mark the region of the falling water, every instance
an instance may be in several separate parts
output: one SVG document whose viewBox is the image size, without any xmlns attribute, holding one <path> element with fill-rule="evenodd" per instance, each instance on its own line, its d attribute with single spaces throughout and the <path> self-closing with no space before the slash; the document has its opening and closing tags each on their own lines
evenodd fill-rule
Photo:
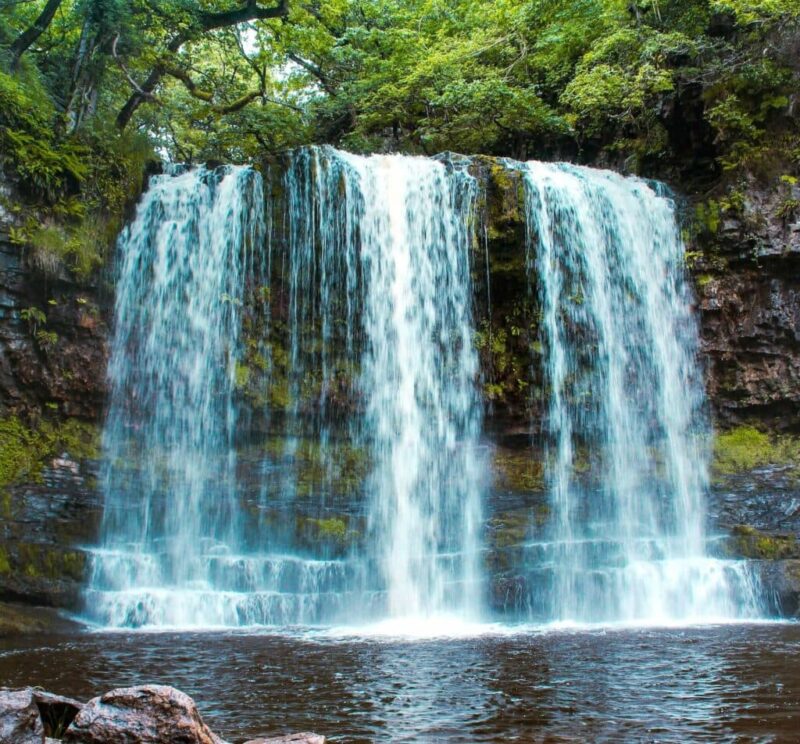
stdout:
<svg viewBox="0 0 800 744">
<path fill-rule="evenodd" d="M 326 148 L 298 149 L 266 173 L 267 201 L 259 174 L 249 168 L 190 169 L 156 176 L 120 240 L 115 329 L 109 373 L 111 396 L 104 436 L 104 519 L 86 602 L 89 616 L 109 626 L 221 626 L 356 623 L 387 618 L 480 618 L 484 595 L 482 418 L 470 258 L 476 251 L 478 189 L 467 158 L 361 157 Z M 686 621 L 755 616 L 756 590 L 744 564 L 708 557 L 703 500 L 708 488 L 707 423 L 696 353 L 697 334 L 682 268 L 683 253 L 670 200 L 640 180 L 568 165 L 507 163 L 525 178 L 528 277 L 540 321 L 546 415 L 543 422 L 547 484 L 552 501 L 549 533 L 543 542 L 524 546 L 520 569 L 530 576 L 530 617 L 558 621 Z"/>
<path fill-rule="evenodd" d="M 545 357 L 546 419 L 546 471 L 553 512 L 552 540 L 545 547 L 537 575 L 541 582 L 534 612 L 547 619 L 578 622 L 695 620 L 754 616 L 758 611 L 753 584 L 743 563 L 711 559 L 706 552 L 704 497 L 708 487 L 708 427 L 704 413 L 703 381 L 696 360 L 697 331 L 683 274 L 683 250 L 670 200 L 642 181 L 592 169 L 532 162 L 524 165 L 528 237 L 527 267 L 541 302 L 541 334 Z"/>
<path fill-rule="evenodd" d="M 246 273 L 262 237 L 260 177 L 250 169 L 227 167 L 212 171 L 200 168 L 153 177 L 132 223 L 119 238 L 120 268 L 115 307 L 116 324 L 109 367 L 110 407 L 104 431 L 104 467 L 102 479 L 106 500 L 102 529 L 103 545 L 96 553 L 87 604 L 93 617 L 111 625 L 192 624 L 210 603 L 217 562 L 235 551 L 241 516 L 236 500 L 236 459 L 232 444 L 237 420 L 233 394 Z"/>
<path fill-rule="evenodd" d="M 111 403 L 104 436 L 106 509 L 87 600 L 89 615 L 110 626 L 283 625 L 451 614 L 476 615 L 480 604 L 479 544 L 481 481 L 477 450 L 481 419 L 476 387 L 477 357 L 472 342 L 470 255 L 475 184 L 463 165 L 418 158 L 353 156 L 327 148 L 312 148 L 287 155 L 287 167 L 268 183 L 282 192 L 264 216 L 260 176 L 248 168 L 199 169 L 153 178 L 133 221 L 119 239 L 121 266 L 117 288 L 116 325 L 110 368 Z M 257 503 L 248 502 L 235 440 L 241 364 L 254 350 L 263 379 L 267 426 L 280 440 L 263 457 Z M 321 536 L 359 537 L 350 548 L 301 545 L 298 532 L 311 527 Z M 349 532 L 328 510 L 345 501 L 365 517 Z M 342 476 L 348 457 L 364 470 L 363 479 Z M 256 319 L 252 309 L 259 295 L 275 307 Z M 310 451 L 317 454 L 310 474 L 297 465 Z M 261 332 L 253 347 L 243 328 Z M 274 228 L 264 237 L 264 220 Z"/>
<path fill-rule="evenodd" d="M 379 612 L 390 617 L 429 616 L 452 611 L 463 617 L 477 614 L 479 605 L 479 540 L 481 481 L 477 450 L 482 412 L 476 390 L 477 358 L 472 342 L 470 254 L 476 185 L 463 164 L 396 156 L 357 157 L 325 147 L 295 152 L 285 173 L 287 268 L 292 399 L 289 418 L 296 420 L 301 403 L 303 382 L 318 371 L 314 434 L 332 454 L 331 436 L 343 437 L 364 452 L 370 464 L 363 494 L 348 494 L 366 501 L 368 538 L 364 557 L 370 564 L 368 583 L 380 596 Z M 344 387 L 349 387 L 349 398 L 358 401 L 343 427 L 333 398 Z M 326 499 L 336 498 L 330 478 L 323 477 L 315 489 Z M 329 474 L 333 464 L 327 458 L 323 472 Z M 289 455 L 297 445 L 290 441 Z"/>
</svg>

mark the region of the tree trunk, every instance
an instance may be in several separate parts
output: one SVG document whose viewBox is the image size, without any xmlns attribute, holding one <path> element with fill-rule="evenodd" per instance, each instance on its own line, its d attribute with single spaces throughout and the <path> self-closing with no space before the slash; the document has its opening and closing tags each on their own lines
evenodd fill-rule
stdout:
<svg viewBox="0 0 800 744">
<path fill-rule="evenodd" d="M 27 29 L 20 34 L 10 46 L 11 62 L 11 69 L 14 70 L 18 67 L 21 57 L 27 50 L 49 26 L 55 14 L 63 0 L 48 0 L 48 1 L 41 13 L 34 23 Z"/>
</svg>

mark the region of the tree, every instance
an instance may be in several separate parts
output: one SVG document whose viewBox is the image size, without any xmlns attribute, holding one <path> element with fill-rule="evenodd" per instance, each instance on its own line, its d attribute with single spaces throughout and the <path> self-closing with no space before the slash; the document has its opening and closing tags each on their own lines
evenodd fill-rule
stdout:
<svg viewBox="0 0 800 744">
<path fill-rule="evenodd" d="M 22 56 L 39 37 L 47 30 L 63 0 L 48 0 L 44 8 L 33 24 L 23 31 L 14 41 L 10 46 L 10 66 L 12 70 L 17 69 Z"/>
<path fill-rule="evenodd" d="M 139 106 L 149 100 L 153 100 L 154 92 L 164 76 L 169 73 L 181 80 L 192 90 L 190 78 L 174 65 L 170 57 L 176 55 L 183 45 L 198 38 L 211 31 L 233 26 L 250 21 L 284 17 L 288 12 L 288 0 L 280 0 L 277 5 L 270 7 L 262 7 L 257 0 L 247 0 L 245 5 L 231 10 L 216 12 L 197 10 L 189 26 L 184 30 L 174 35 L 166 45 L 166 54 L 157 62 L 141 85 L 136 84 L 132 77 L 126 73 L 127 79 L 135 89 L 118 114 L 116 121 L 119 128 L 124 130 Z M 238 110 L 235 106 L 232 111 Z"/>
</svg>

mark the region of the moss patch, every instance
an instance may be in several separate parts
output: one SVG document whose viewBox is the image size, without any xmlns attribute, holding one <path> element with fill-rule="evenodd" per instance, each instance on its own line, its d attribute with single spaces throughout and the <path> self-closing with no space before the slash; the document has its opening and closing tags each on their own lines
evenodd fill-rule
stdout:
<svg viewBox="0 0 800 744">
<path fill-rule="evenodd" d="M 354 528 L 349 517 L 344 515 L 322 518 L 298 517 L 296 526 L 298 542 L 314 552 L 338 556 L 343 554 L 361 538 L 360 530 Z"/>
<path fill-rule="evenodd" d="M 494 456 L 495 486 L 512 491 L 531 492 L 542 492 L 544 488 L 544 463 L 535 457 L 529 449 L 517 451 L 497 451 Z"/>
<path fill-rule="evenodd" d="M 48 459 L 65 452 L 77 460 L 96 459 L 99 455 L 99 434 L 97 426 L 73 419 L 58 423 L 44 421 L 33 427 L 27 426 L 16 417 L 12 417 L 0 419 L 0 489 L 27 479 L 35 482 L 40 480 L 43 467 Z"/>
<path fill-rule="evenodd" d="M 769 535 L 761 532 L 750 526 L 744 525 L 738 525 L 733 530 L 732 534 L 727 543 L 727 552 L 733 556 L 753 559 L 776 560 L 798 557 L 798 546 L 796 538 L 793 534 L 787 534 Z"/>
<path fill-rule="evenodd" d="M 717 475 L 730 475 L 769 465 L 789 465 L 796 466 L 800 461 L 800 439 L 790 436 L 780 436 L 772 437 L 751 426 L 741 426 L 716 436 L 714 447 L 713 472 Z"/>
</svg>

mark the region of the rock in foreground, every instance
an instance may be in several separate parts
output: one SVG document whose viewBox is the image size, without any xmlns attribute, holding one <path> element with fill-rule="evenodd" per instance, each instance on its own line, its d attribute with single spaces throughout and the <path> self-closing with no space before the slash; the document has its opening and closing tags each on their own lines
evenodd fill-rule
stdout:
<svg viewBox="0 0 800 744">
<path fill-rule="evenodd" d="M 0 687 L 0 744 L 42 744 L 59 741 L 75 744 L 227 744 L 204 724 L 193 698 L 170 686 L 145 685 L 113 690 L 84 704 L 33 688 L 13 690 Z M 249 744 L 325 744 L 325 738 L 308 732 L 277 737 L 252 740 Z"/>
<path fill-rule="evenodd" d="M 45 735 L 43 723 L 31 688 L 17 690 L 0 689 L 0 744 L 42 744 Z"/>
<path fill-rule="evenodd" d="M 2 688 L 0 692 L 0 744 L 42 744 L 46 737 L 60 737 L 83 707 L 81 702 L 33 688 L 13 690 Z"/>
<path fill-rule="evenodd" d="M 168 686 L 147 685 L 136 687 L 116 689 L 89 701 L 75 718 L 65 733 L 63 740 L 72 744 L 110 744 L 115 741 L 121 744 L 160 744 L 167 742 L 178 744 L 225 744 L 204 723 L 192 698 L 176 689 Z"/>
</svg>

